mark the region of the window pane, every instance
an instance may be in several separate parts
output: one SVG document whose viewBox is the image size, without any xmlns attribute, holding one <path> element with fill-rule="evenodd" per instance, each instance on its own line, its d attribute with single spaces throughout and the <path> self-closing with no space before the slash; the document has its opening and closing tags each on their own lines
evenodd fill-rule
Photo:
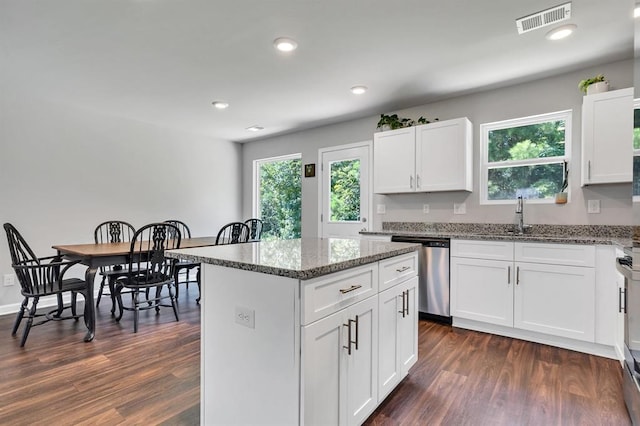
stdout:
<svg viewBox="0 0 640 426">
<path fill-rule="evenodd" d="M 263 221 L 263 228 L 262 239 L 283 239 L 300 238 L 301 234 L 301 159 L 266 162 L 260 165 L 260 184 L 259 195 L 260 217 Z"/>
<path fill-rule="evenodd" d="M 330 221 L 360 221 L 360 159 L 348 160 L 330 163 Z"/>
<path fill-rule="evenodd" d="M 634 149 L 640 149 L 640 109 L 635 109 L 634 112 L 634 140 L 633 138 Z"/>
<path fill-rule="evenodd" d="M 494 168 L 488 169 L 488 200 L 511 200 L 516 198 L 520 195 L 527 199 L 538 199 L 553 198 L 556 193 L 560 191 L 563 180 L 563 163 L 554 163 L 550 164 L 514 167 Z"/>
<path fill-rule="evenodd" d="M 514 160 L 520 160 L 560 156 L 564 156 L 565 152 L 564 144 L 565 138 L 565 120 L 559 120 L 510 128 L 494 130 L 488 132 L 488 161 L 492 162 Z"/>
<path fill-rule="evenodd" d="M 633 161 L 633 196 L 640 196 L 640 156 L 634 156 Z"/>
</svg>

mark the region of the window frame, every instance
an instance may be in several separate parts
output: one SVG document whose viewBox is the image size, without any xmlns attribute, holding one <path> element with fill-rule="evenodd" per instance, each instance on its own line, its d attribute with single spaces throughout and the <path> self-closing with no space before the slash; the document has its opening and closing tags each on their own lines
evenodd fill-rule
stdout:
<svg viewBox="0 0 640 426">
<path fill-rule="evenodd" d="M 487 123 L 480 124 L 480 194 L 479 201 L 480 205 L 507 205 L 516 203 L 517 199 L 501 200 L 488 200 L 488 174 L 490 169 L 523 166 L 551 164 L 562 162 L 570 166 L 572 139 L 572 121 L 573 109 L 565 110 Z M 494 162 L 488 162 L 489 148 L 489 132 L 492 131 L 548 122 L 565 120 L 565 151 L 564 156 L 547 157 L 523 160 L 513 160 Z M 551 204 L 555 203 L 554 197 L 544 199 L 527 199 L 527 203 L 534 204 Z M 570 183 L 567 189 L 569 203 L 571 199 Z"/>
<path fill-rule="evenodd" d="M 279 156 L 264 158 L 253 160 L 253 175 L 252 182 L 253 180 L 252 201 L 252 217 L 259 218 L 260 210 L 260 196 L 259 192 L 260 188 L 260 175 L 259 171 L 261 165 L 273 162 L 292 160 L 300 160 L 302 165 L 302 153 L 295 153 L 293 154 L 288 154 Z"/>
</svg>

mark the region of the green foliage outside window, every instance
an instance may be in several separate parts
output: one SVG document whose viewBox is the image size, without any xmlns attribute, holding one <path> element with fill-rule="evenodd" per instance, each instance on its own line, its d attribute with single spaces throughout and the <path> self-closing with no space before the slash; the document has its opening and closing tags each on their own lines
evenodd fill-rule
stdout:
<svg viewBox="0 0 640 426">
<path fill-rule="evenodd" d="M 491 130 L 488 134 L 488 200 L 504 200 L 515 199 L 518 195 L 522 195 L 526 198 L 535 199 L 553 198 L 555 193 L 559 192 L 562 186 L 564 173 L 564 158 L 559 158 L 557 162 L 542 164 L 514 164 L 518 161 L 557 157 L 563 157 L 565 153 L 565 120 L 557 120 L 509 128 Z"/>
<path fill-rule="evenodd" d="M 301 159 L 274 161 L 261 164 L 259 169 L 260 179 L 260 217 L 263 222 L 263 228 L 262 239 L 285 239 L 300 238 L 301 234 Z"/>
<path fill-rule="evenodd" d="M 360 221 L 360 160 L 344 160 L 346 161 L 332 162 L 330 168 L 331 177 L 330 206 L 331 208 L 330 221 Z"/>
</svg>

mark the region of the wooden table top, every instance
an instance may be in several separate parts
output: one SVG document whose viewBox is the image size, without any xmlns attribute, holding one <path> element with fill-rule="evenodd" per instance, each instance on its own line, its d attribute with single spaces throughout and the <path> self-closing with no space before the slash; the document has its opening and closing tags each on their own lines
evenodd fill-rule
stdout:
<svg viewBox="0 0 640 426">
<path fill-rule="evenodd" d="M 51 247 L 63 254 L 69 254 L 87 257 L 95 257 L 119 255 L 125 255 L 129 253 L 131 245 L 130 241 L 121 243 L 103 243 L 97 244 L 93 243 L 87 244 L 57 245 Z M 195 237 L 182 239 L 180 243 L 180 248 L 191 248 L 216 245 L 216 237 L 208 236 L 210 237 Z"/>
</svg>

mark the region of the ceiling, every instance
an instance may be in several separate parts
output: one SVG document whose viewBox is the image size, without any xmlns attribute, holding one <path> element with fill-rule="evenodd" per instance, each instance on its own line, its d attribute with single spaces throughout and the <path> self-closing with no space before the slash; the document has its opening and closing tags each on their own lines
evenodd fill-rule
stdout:
<svg viewBox="0 0 640 426">
<path fill-rule="evenodd" d="M 577 31 L 564 41 L 550 42 L 544 36 L 554 25 L 518 35 L 515 19 L 564 3 L 560 0 L 385 0 L 0 0 L 0 85 L 39 98 L 176 129 L 207 135 L 215 139 L 246 141 L 419 105 L 442 99 L 632 57 L 633 48 L 632 0 L 573 0 L 571 23 L 578 25 Z M 273 40 L 283 35 L 296 39 L 299 48 L 288 55 L 274 50 Z M 366 85 L 370 90 L 356 97 L 348 90 L 355 85 Z M 216 110 L 211 104 L 218 99 L 231 104 L 227 110 Z M 259 132 L 250 132 L 245 129 L 255 124 L 265 129 Z"/>
</svg>

